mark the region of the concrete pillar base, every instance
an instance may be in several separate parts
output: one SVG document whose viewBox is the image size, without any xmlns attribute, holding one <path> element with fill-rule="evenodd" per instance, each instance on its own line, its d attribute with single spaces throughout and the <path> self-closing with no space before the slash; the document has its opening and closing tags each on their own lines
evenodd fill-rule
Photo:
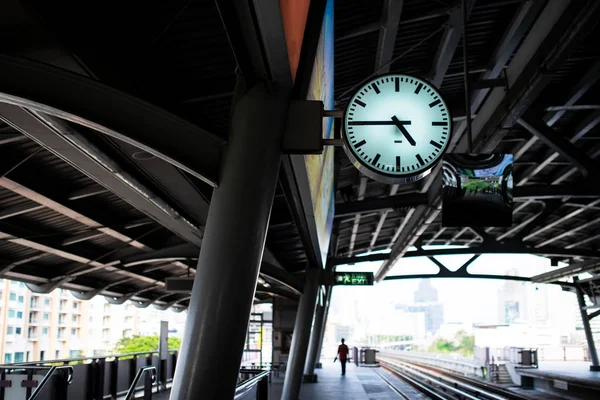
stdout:
<svg viewBox="0 0 600 400">
<path fill-rule="evenodd" d="M 317 374 L 305 374 L 303 377 L 303 382 L 306 383 L 316 383 L 318 382 L 318 378 Z"/>
</svg>

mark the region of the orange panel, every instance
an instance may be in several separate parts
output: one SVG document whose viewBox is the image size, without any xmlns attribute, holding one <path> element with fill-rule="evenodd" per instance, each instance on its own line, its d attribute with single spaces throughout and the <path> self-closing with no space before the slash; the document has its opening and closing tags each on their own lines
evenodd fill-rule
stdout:
<svg viewBox="0 0 600 400">
<path fill-rule="evenodd" d="M 310 2 L 310 0 L 280 0 L 280 5 L 288 52 L 291 74 L 294 82 L 300 58 L 303 39 L 307 18 Z"/>
</svg>

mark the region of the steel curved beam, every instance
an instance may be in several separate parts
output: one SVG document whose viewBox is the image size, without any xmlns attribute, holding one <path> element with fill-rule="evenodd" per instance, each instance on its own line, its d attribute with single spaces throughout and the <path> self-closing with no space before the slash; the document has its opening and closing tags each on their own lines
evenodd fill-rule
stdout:
<svg viewBox="0 0 600 400">
<path fill-rule="evenodd" d="M 178 299 L 172 301 L 163 305 L 154 304 L 154 307 L 157 309 L 162 311 L 167 309 L 182 301 L 188 300 L 191 296 L 188 296 Z"/>
<path fill-rule="evenodd" d="M 55 116 L 89 128 L 130 144 L 156 156 L 189 173 L 214 187 L 218 186 L 218 174 L 224 140 L 173 114 L 144 101 L 83 76 L 44 64 L 6 55 L 0 55 L 0 101 L 16 105 Z"/>
<path fill-rule="evenodd" d="M 584 250 L 552 248 L 544 247 L 532 248 L 521 246 L 499 245 L 493 246 L 479 246 L 460 248 L 449 248 L 426 250 L 419 250 L 407 251 L 402 258 L 413 257 L 429 257 L 445 255 L 460 255 L 483 254 L 528 254 L 544 256 L 574 257 L 593 258 L 600 258 L 600 252 Z M 331 262 L 335 265 L 355 264 L 363 262 L 384 261 L 390 258 L 389 253 L 382 253 L 363 256 L 340 258 L 333 259 Z"/>
<path fill-rule="evenodd" d="M 154 284 L 138 290 L 137 290 L 133 292 L 123 294 L 123 295 L 118 297 L 112 296 L 105 296 L 105 298 L 110 304 L 119 305 L 123 304 L 135 296 L 139 294 L 156 288 L 156 284 Z"/>
</svg>

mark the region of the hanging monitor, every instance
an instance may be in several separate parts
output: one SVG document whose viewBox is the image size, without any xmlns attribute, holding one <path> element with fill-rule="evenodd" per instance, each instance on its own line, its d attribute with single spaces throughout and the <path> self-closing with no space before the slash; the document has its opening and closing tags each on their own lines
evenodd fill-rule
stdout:
<svg viewBox="0 0 600 400">
<path fill-rule="evenodd" d="M 443 177 L 442 192 L 443 196 L 442 215 L 442 226 L 447 227 L 510 227 L 512 223 L 513 197 L 513 154 L 445 154 L 443 162 Z"/>
</svg>

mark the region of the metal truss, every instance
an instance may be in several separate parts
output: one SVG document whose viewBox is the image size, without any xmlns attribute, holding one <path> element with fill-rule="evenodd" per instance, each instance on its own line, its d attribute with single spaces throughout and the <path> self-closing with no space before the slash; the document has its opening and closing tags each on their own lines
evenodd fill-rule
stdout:
<svg viewBox="0 0 600 400">
<path fill-rule="evenodd" d="M 403 257 L 407 258 L 412 257 L 430 257 L 448 255 L 471 255 L 494 254 L 528 254 L 544 256 L 550 256 L 562 258 L 571 258 L 576 257 L 600 259 L 600 252 L 584 250 L 543 247 L 532 247 L 510 241 L 505 243 L 493 242 L 494 243 L 486 242 L 479 246 L 455 248 L 422 249 L 411 250 L 404 253 Z M 385 261 L 390 260 L 392 255 L 389 253 L 379 253 L 367 255 L 350 257 L 341 257 L 330 260 L 333 265 L 357 264 L 364 262 Z"/>
<path fill-rule="evenodd" d="M 3 55 L 0 58 L 0 101 L 68 120 L 129 143 L 170 163 L 213 186 L 218 186 L 218 174 L 224 140 L 162 109 L 83 76 L 43 64 Z M 164 141 L 165 132 L 169 132 L 170 140 Z"/>
</svg>

